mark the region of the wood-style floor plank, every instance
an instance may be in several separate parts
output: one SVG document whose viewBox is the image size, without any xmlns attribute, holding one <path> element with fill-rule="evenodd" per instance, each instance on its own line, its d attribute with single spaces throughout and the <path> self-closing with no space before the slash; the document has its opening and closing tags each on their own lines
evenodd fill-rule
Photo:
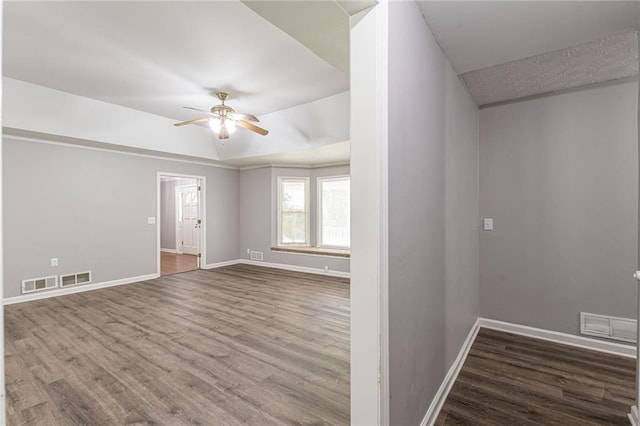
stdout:
<svg viewBox="0 0 640 426">
<path fill-rule="evenodd" d="M 479 333 L 436 421 L 437 426 L 463 425 L 629 425 L 627 414 L 635 400 L 635 360 L 627 358 L 498 331 L 482 328 Z"/>
<path fill-rule="evenodd" d="M 196 270 L 197 268 L 197 257 L 194 255 L 173 253 L 165 252 L 161 252 L 161 276 Z"/>
<path fill-rule="evenodd" d="M 7 306 L 5 310 L 5 350 L 8 424 L 59 425 L 153 424 L 158 425 L 284 425 L 293 424 L 334 425 L 349 424 L 349 280 L 245 265 L 236 265 L 209 271 L 196 271 L 167 276 L 146 282 Z"/>
</svg>

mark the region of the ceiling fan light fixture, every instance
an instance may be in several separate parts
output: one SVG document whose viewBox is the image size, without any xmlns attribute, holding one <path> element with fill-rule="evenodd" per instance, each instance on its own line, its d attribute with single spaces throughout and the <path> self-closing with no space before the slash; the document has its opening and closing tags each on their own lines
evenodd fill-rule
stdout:
<svg viewBox="0 0 640 426">
<path fill-rule="evenodd" d="M 214 133 L 219 134 L 221 130 L 223 122 L 226 125 L 227 131 L 230 134 L 235 132 L 237 127 L 235 120 L 220 118 L 210 118 L 208 123 L 210 128 Z"/>
<path fill-rule="evenodd" d="M 186 106 L 183 108 L 207 113 L 210 117 L 205 117 L 174 123 L 174 126 L 183 126 L 187 125 L 207 122 L 212 131 L 217 134 L 219 139 L 228 139 L 230 134 L 235 132 L 238 126 L 261 135 L 265 136 L 270 132 L 251 123 L 260 121 L 255 115 L 249 114 L 244 114 L 236 113 L 234 109 L 224 104 L 228 97 L 227 93 L 221 92 L 217 94 L 222 104 L 211 107 L 210 112 L 196 108 Z"/>
<path fill-rule="evenodd" d="M 235 120 L 229 119 L 225 121 L 228 133 L 234 133 L 236 130 L 236 124 Z"/>
</svg>

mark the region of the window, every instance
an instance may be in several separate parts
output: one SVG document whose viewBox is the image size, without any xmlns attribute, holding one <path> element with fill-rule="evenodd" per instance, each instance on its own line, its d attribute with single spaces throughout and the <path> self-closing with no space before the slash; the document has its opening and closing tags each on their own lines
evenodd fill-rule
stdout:
<svg viewBox="0 0 640 426">
<path fill-rule="evenodd" d="M 350 247 L 350 177 L 340 177 L 318 178 L 318 193 L 319 207 L 318 222 L 319 226 L 318 245 L 326 247 L 333 247 L 346 248 Z"/>
<path fill-rule="evenodd" d="M 296 178 L 278 177 L 278 245 L 298 245 L 309 246 L 309 217 L 308 213 L 309 199 L 308 191 L 309 183 L 309 178 Z"/>
</svg>

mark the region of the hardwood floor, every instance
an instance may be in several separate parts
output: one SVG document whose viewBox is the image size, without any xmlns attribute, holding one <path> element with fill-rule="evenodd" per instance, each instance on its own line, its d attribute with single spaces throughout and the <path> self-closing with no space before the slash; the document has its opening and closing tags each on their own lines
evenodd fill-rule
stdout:
<svg viewBox="0 0 640 426">
<path fill-rule="evenodd" d="M 112 425 L 135 424 L 181 425 L 275 425 L 294 424 L 317 425 L 344 425 L 350 422 L 349 297 L 349 280 L 245 265 L 237 265 L 208 271 L 200 270 L 135 284 L 6 306 L 5 356 L 8 424 L 71 425 Z"/>
<path fill-rule="evenodd" d="M 170 253 L 166 252 L 161 252 L 161 276 L 190 271 L 197 269 L 197 257 L 194 255 Z"/>
<path fill-rule="evenodd" d="M 464 365 L 436 421 L 437 425 L 629 425 L 627 414 L 635 400 L 635 360 L 482 328 L 474 342 Z"/>
</svg>

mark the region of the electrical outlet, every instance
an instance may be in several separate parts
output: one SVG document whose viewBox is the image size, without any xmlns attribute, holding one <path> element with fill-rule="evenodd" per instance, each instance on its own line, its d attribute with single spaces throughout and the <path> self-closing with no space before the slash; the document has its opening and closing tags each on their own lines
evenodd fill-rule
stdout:
<svg viewBox="0 0 640 426">
<path fill-rule="evenodd" d="M 327 273 L 329 272 L 329 268 L 328 266 L 324 266 L 324 272 Z"/>
<path fill-rule="evenodd" d="M 156 218 L 154 217 L 148 217 L 147 222 L 149 224 L 155 224 L 156 222 Z"/>
<path fill-rule="evenodd" d="M 484 218 L 483 222 L 483 226 L 484 230 L 489 231 L 493 230 L 493 218 Z"/>
<path fill-rule="evenodd" d="M 251 251 L 250 248 L 247 248 L 247 254 L 250 254 Z"/>
<path fill-rule="evenodd" d="M 57 267 L 58 265 L 58 258 L 51 258 L 50 263 L 51 261 L 51 266 L 53 267 Z"/>
</svg>

